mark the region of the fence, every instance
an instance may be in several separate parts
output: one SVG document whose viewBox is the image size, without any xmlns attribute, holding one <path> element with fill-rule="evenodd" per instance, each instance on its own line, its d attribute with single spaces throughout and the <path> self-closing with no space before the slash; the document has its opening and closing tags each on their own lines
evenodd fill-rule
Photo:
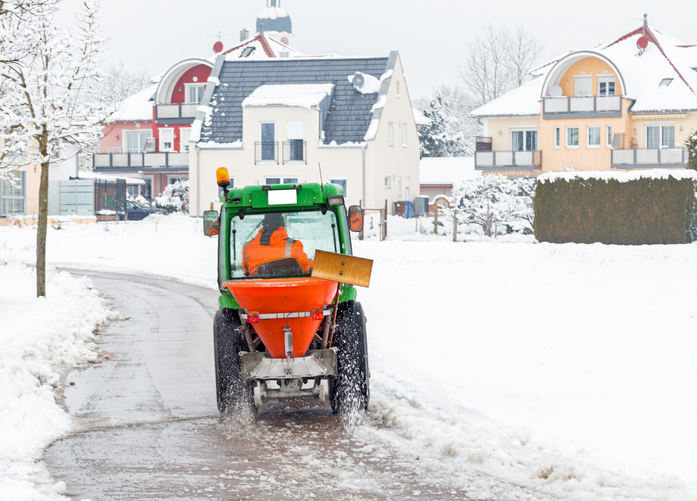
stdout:
<svg viewBox="0 0 697 501">
<path fill-rule="evenodd" d="M 69 215 L 94 216 L 94 184 L 92 180 L 72 180 L 70 181 L 49 181 L 48 204 L 48 215 Z"/>
</svg>

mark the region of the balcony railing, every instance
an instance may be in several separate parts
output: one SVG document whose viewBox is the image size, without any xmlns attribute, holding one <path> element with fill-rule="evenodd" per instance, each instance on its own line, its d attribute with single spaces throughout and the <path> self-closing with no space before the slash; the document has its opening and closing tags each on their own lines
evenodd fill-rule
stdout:
<svg viewBox="0 0 697 501">
<path fill-rule="evenodd" d="M 278 142 L 265 141 L 263 142 L 255 142 L 255 164 L 260 163 L 274 163 L 278 164 Z"/>
<path fill-rule="evenodd" d="M 688 158 L 687 148 L 646 149 L 633 148 L 631 149 L 612 149 L 612 168 L 665 168 L 686 167 Z"/>
<path fill-rule="evenodd" d="M 541 166 L 541 161 L 542 151 L 475 151 L 475 170 L 509 170 L 513 169 L 520 170 L 528 170 L 539 169 Z"/>
<path fill-rule="evenodd" d="M 302 162 L 307 163 L 306 152 L 306 142 L 302 140 L 291 140 L 283 142 L 283 163 L 297 163 Z"/>
<path fill-rule="evenodd" d="M 544 97 L 544 118 L 566 118 L 569 114 L 584 115 L 588 116 L 612 114 L 615 115 L 621 113 L 621 96 L 590 96 L 586 97 Z"/>
<path fill-rule="evenodd" d="M 195 118 L 198 112 L 199 104 L 160 104 L 156 106 L 156 119 L 170 119 Z"/>
<path fill-rule="evenodd" d="M 106 170 L 126 170 L 137 169 L 141 170 L 151 168 L 184 168 L 188 169 L 189 161 L 189 154 L 176 152 L 162 152 L 160 153 L 105 153 L 93 154 L 93 167 L 95 171 Z"/>
</svg>

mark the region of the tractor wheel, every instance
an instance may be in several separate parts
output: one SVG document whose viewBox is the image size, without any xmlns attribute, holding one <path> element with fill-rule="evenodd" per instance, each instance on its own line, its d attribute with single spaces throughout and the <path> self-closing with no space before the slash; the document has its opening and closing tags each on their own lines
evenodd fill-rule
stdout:
<svg viewBox="0 0 697 501">
<path fill-rule="evenodd" d="M 214 322 L 214 349 L 216 384 L 218 409 L 222 413 L 227 413 L 235 411 L 240 411 L 253 404 L 252 383 L 245 382 L 242 378 L 241 369 L 240 351 L 248 351 L 247 347 L 243 340 L 241 333 L 237 329 L 241 325 L 234 311 L 229 309 L 217 311 Z"/>
<path fill-rule="evenodd" d="M 364 313 L 360 303 L 352 301 L 339 304 L 337 314 L 337 326 L 334 335 L 333 345 L 338 349 L 337 358 L 337 376 L 329 378 L 329 396 L 333 411 L 337 413 L 344 414 L 354 411 L 366 411 L 369 403 L 369 371 L 367 341 L 366 324 Z"/>
</svg>

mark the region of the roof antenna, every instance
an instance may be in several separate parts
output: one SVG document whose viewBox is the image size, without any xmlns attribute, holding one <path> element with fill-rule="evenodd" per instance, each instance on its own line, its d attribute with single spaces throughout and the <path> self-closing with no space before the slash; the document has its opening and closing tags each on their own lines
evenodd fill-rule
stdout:
<svg viewBox="0 0 697 501">
<path fill-rule="evenodd" d="M 322 175 L 321 166 L 320 162 L 318 162 L 318 166 L 320 178 L 320 181 L 321 191 L 323 191 L 323 184 Z"/>
<path fill-rule="evenodd" d="M 644 19 L 642 29 L 642 35 L 646 36 L 645 35 L 645 31 L 648 23 L 647 22 L 647 13 L 644 14 Z"/>
</svg>

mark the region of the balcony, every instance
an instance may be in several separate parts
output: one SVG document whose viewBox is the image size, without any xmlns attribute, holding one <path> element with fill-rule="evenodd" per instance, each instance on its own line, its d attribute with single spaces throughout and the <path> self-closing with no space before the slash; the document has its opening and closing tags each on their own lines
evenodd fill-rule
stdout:
<svg viewBox="0 0 697 501">
<path fill-rule="evenodd" d="M 488 171 L 505 170 L 532 170 L 541 168 L 541 160 L 542 152 L 538 150 L 534 151 L 475 151 L 475 170 L 484 170 Z"/>
<path fill-rule="evenodd" d="M 688 153 L 686 148 L 642 149 L 638 148 L 630 149 L 613 149 L 611 163 L 612 168 L 622 169 L 649 168 L 682 168 L 687 167 Z"/>
<path fill-rule="evenodd" d="M 586 97 L 544 97 L 543 119 L 590 118 L 597 118 L 601 117 L 610 118 L 614 118 L 621 117 L 621 96 L 590 96 Z"/>
<path fill-rule="evenodd" d="M 160 104 L 156 106 L 156 120 L 171 123 L 191 123 L 197 114 L 200 104 Z"/>
<path fill-rule="evenodd" d="M 306 152 L 306 142 L 302 140 L 291 140 L 283 142 L 283 163 L 307 163 Z"/>
<path fill-rule="evenodd" d="M 189 161 L 189 153 L 167 152 L 159 153 L 105 153 L 93 154 L 93 170 L 97 172 L 126 171 L 132 170 L 145 171 L 158 171 L 166 169 L 173 170 L 184 170 L 188 171 Z"/>
<path fill-rule="evenodd" d="M 261 142 L 255 142 L 255 164 L 262 163 L 274 163 L 278 164 L 278 142 L 266 141 Z"/>
</svg>

